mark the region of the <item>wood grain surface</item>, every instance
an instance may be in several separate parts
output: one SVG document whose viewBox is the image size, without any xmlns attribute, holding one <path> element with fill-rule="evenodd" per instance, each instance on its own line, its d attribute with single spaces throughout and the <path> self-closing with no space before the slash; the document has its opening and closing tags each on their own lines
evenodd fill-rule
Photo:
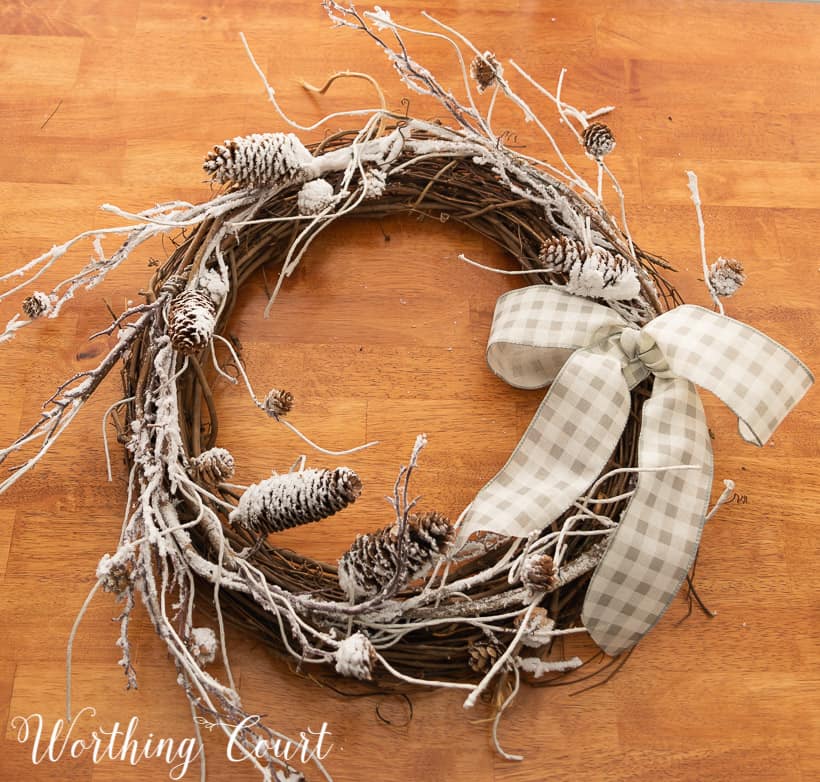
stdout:
<svg viewBox="0 0 820 782">
<path fill-rule="evenodd" d="M 325 763 L 336 782 L 404 780 L 530 782 L 541 780 L 777 780 L 781 782 L 820 779 L 820 611 L 818 394 L 813 390 L 761 451 L 741 443 L 730 411 L 705 394 L 714 440 L 717 480 L 735 478 L 738 496 L 705 529 L 697 576 L 700 594 L 718 616 L 686 615 L 683 594 L 610 683 L 581 694 L 582 686 L 524 690 L 500 727 L 502 746 L 527 758 L 518 764 L 493 754 L 483 706 L 466 713 L 457 694 L 437 692 L 412 697 L 413 714 L 398 698 L 347 699 L 296 676 L 250 637 L 229 629 L 228 644 L 245 704 L 291 734 L 327 723 L 334 745 Z M 396 19 L 419 25 L 425 8 L 504 59 L 513 57 L 550 87 L 567 66 L 566 98 L 582 108 L 616 104 L 610 123 L 619 142 L 611 164 L 624 185 L 634 236 L 678 266 L 674 281 L 689 302 L 708 304 L 700 273 L 696 225 L 683 171 L 693 167 L 700 177 L 710 254 L 739 257 L 750 275 L 746 287 L 727 303 L 727 312 L 768 333 L 818 369 L 820 316 L 820 5 L 799 3 L 523 0 L 496 3 L 398 0 L 388 6 Z M 334 70 L 366 70 L 381 82 L 393 107 L 407 94 L 373 44 L 349 31 L 332 29 L 315 1 L 3 0 L 0 11 L 0 273 L 87 228 L 114 224 L 95 208 L 106 201 L 131 210 L 172 199 L 207 200 L 200 160 L 212 144 L 238 134 L 283 129 L 243 52 L 237 33 L 243 30 L 291 116 L 309 124 L 330 111 L 378 105 L 369 85 L 350 80 L 319 99 L 302 91 L 299 78 L 320 84 Z M 408 218 L 377 222 L 342 222 L 320 236 L 265 321 L 265 279 L 249 282 L 231 330 L 242 340 L 249 374 L 260 388 L 288 387 L 297 399 L 293 422 L 330 448 L 379 439 L 382 445 L 346 461 L 362 474 L 366 491 L 354 508 L 327 523 L 283 536 L 285 544 L 318 557 L 336 558 L 359 531 L 377 528 L 391 519 L 383 498 L 420 430 L 430 437 L 415 484 L 428 505 L 455 516 L 504 461 L 540 400 L 540 393 L 508 389 L 488 371 L 482 357 L 496 296 L 518 283 L 458 263 L 459 251 L 504 268 L 512 261 L 460 226 Z M 101 414 L 119 396 L 118 378 L 113 376 L 46 459 L 0 501 L 0 780 L 142 781 L 169 778 L 162 760 L 93 763 L 89 754 L 35 765 L 10 722 L 15 716 L 43 713 L 48 728 L 63 714 L 66 641 L 102 553 L 115 548 L 126 498 L 122 454 L 113 453 L 113 482 L 105 482 Z M 76 298 L 58 320 L 43 321 L 0 348 L 0 443 L 8 443 L 37 416 L 40 404 L 62 378 L 93 365 L 107 345 L 85 338 L 109 323 L 106 302 L 119 311 L 150 277 L 150 262 L 168 250 L 158 242 L 97 288 Z M 96 726 L 139 718 L 138 736 L 193 736 L 189 710 L 162 645 L 143 614 L 132 625 L 140 690 L 127 692 L 118 665 L 116 606 L 107 594 L 94 600 L 77 636 L 73 680 L 75 705 L 96 707 Z M 222 444 L 234 451 L 243 483 L 289 466 L 305 447 L 285 431 L 255 414 L 240 389 L 218 385 Z M 441 41 L 410 37 L 416 56 L 459 88 L 452 51 Z M 222 738 L 208 735 L 208 780 L 253 780 L 254 771 L 228 760 Z M 547 144 L 511 110 L 503 109 L 496 124 L 517 134 L 509 141 L 546 156 Z M 86 261 L 91 248 L 81 247 L 41 281 L 43 290 Z M 588 165 L 537 95 L 523 87 L 580 166 Z M 411 95 L 411 113 L 432 117 L 439 109 Z M 0 304 L 2 323 L 18 309 L 21 296 Z"/>
</svg>

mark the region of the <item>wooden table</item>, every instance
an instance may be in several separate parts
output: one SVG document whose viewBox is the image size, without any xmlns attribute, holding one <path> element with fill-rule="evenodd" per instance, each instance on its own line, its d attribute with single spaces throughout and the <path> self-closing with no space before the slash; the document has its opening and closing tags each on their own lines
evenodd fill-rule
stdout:
<svg viewBox="0 0 820 782">
<path fill-rule="evenodd" d="M 705 400 L 715 443 L 716 479 L 735 478 L 738 495 L 705 530 L 697 578 L 699 591 L 718 616 L 686 615 L 683 595 L 608 685 L 577 695 L 582 686 L 523 691 L 501 726 L 502 744 L 527 759 L 515 764 L 493 756 L 482 708 L 466 714 L 456 693 L 415 695 L 411 721 L 399 699 L 345 699 L 294 676 L 253 639 L 229 630 L 228 641 L 244 702 L 288 734 L 327 723 L 335 744 L 325 764 L 335 780 L 646 780 L 807 780 L 820 778 L 820 578 L 817 513 L 820 496 L 817 392 L 812 392 L 761 451 L 740 442 L 732 414 L 712 397 Z M 610 123 L 619 141 L 611 162 L 625 189 L 632 231 L 641 244 L 671 259 L 680 271 L 673 279 L 687 301 L 708 304 L 700 270 L 696 224 L 683 172 L 692 167 L 700 177 L 710 254 L 741 258 L 750 278 L 726 310 L 787 345 L 816 369 L 819 365 L 820 193 L 820 7 L 812 4 L 690 1 L 449 3 L 397 1 L 389 6 L 396 19 L 425 26 L 418 13 L 424 7 L 503 58 L 513 57 L 551 87 L 565 65 L 567 100 L 584 108 L 616 104 Z M 199 165 L 210 145 L 237 134 L 283 129 L 244 54 L 237 33 L 244 31 L 284 107 L 303 123 L 331 111 L 376 104 L 366 82 L 345 82 L 320 99 L 303 92 L 297 78 L 320 84 L 335 69 L 368 70 L 384 85 L 389 103 L 398 108 L 405 93 L 375 46 L 348 30 L 332 30 L 317 3 L 74 0 L 58 3 L 7 0 L 0 10 L 0 273 L 85 229 L 113 224 L 94 207 L 106 201 L 129 210 L 176 198 L 200 201 L 210 196 Z M 382 445 L 347 461 L 364 477 L 365 491 L 354 512 L 285 536 L 285 544 L 325 559 L 339 556 L 356 533 L 391 521 L 384 497 L 417 432 L 430 436 L 416 484 L 427 505 L 454 516 L 505 460 L 539 401 L 540 393 L 510 390 L 488 372 L 482 356 L 496 296 L 516 283 L 457 262 L 459 251 L 502 267 L 511 261 L 465 229 L 407 218 L 376 223 L 344 222 L 320 236 L 268 319 L 263 321 L 264 280 L 249 283 L 234 325 L 257 385 L 289 388 L 298 399 L 293 421 L 331 448 L 377 439 Z M 160 780 L 168 777 L 163 760 L 93 763 L 89 755 L 36 765 L 9 723 L 14 716 L 43 713 L 48 729 L 63 712 L 66 641 L 101 554 L 115 547 L 124 505 L 125 476 L 120 453 L 113 453 L 113 481 L 107 484 L 100 432 L 102 413 L 119 395 L 113 377 L 48 458 L 0 500 L 0 722 L 6 726 L 0 752 L 0 780 Z M 0 348 L 0 443 L 13 441 L 61 379 L 96 362 L 105 344 L 84 339 L 110 321 L 105 302 L 119 311 L 148 279 L 150 262 L 169 249 L 157 243 L 96 289 L 76 299 L 59 319 L 40 323 Z M 115 605 L 108 595 L 94 599 L 76 640 L 73 681 L 75 706 L 95 706 L 100 726 L 139 716 L 138 736 L 192 736 L 190 714 L 162 645 L 141 613 L 132 627 L 140 689 L 127 693 L 117 662 Z M 221 443 L 234 450 L 244 482 L 287 467 L 304 447 L 282 430 L 258 420 L 241 392 L 225 385 L 217 392 L 223 413 Z M 257 778 L 248 767 L 229 763 L 219 736 L 207 737 L 209 780 Z M 413 38 L 416 55 L 459 87 L 451 50 L 442 42 Z M 529 149 L 547 155 L 547 145 L 510 109 L 497 117 Z M 426 117 L 439 112 L 414 95 L 409 110 Z M 84 245 L 65 262 L 78 269 L 91 250 Z M 1 305 L 3 324 L 19 307 L 19 296 Z M 41 282 L 45 290 L 65 275 L 54 271 Z M 556 123 L 543 100 L 538 113 Z"/>
</svg>

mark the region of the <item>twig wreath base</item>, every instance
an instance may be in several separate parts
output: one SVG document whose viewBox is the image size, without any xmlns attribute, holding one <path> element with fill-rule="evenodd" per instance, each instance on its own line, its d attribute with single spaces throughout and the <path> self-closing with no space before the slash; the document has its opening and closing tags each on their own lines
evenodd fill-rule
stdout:
<svg viewBox="0 0 820 782">
<path fill-rule="evenodd" d="M 362 480 L 343 465 L 306 471 L 303 464 L 247 487 L 233 484 L 234 457 L 219 445 L 219 416 L 210 387 L 218 376 L 243 385 L 262 414 L 310 442 L 291 422 L 294 399 L 282 388 L 258 397 L 226 328 L 245 284 L 263 267 L 280 269 L 269 308 L 317 234 L 340 217 L 378 218 L 406 213 L 461 223 L 507 251 L 530 281 L 594 300 L 637 329 L 682 302 L 662 273 L 669 265 L 635 245 L 627 227 L 621 189 L 603 159 L 615 147 L 610 129 L 595 119 L 611 109 L 583 112 L 561 100 L 562 73 L 554 96 L 510 60 L 515 71 L 553 105 L 598 172 L 597 188 L 589 185 L 567 162 L 548 130 L 506 79 L 499 60 L 427 14 L 440 32 L 421 31 L 394 22 L 385 11 L 364 12 L 327 0 L 325 7 L 335 24 L 364 32 L 382 48 L 408 87 L 439 101 L 453 119 L 453 128 L 379 108 L 341 113 L 366 118 L 360 129 L 337 132 L 310 146 L 289 132 L 237 137 L 209 152 L 204 168 L 223 189 L 205 204 L 169 203 L 133 215 L 108 205 L 105 209 L 129 220 L 128 226 L 86 232 L 1 278 L 0 301 L 29 286 L 81 239 L 93 239 L 96 258 L 49 293 L 33 291 L 0 335 L 1 342 L 40 317 L 56 317 L 78 289 L 93 287 L 154 235 L 178 237 L 175 249 L 147 285 L 144 302 L 121 314 L 104 333 L 116 335 L 116 343 L 96 369 L 73 376 L 46 403 L 40 420 L 0 454 L 0 462 L 35 445 L 36 452 L 0 483 L 1 493 L 39 462 L 111 370 L 121 362 L 124 396 L 109 409 L 126 454 L 128 473 L 126 515 L 117 551 L 100 560 L 93 595 L 99 587 L 116 595 L 121 605 L 119 646 L 129 687 L 137 683 L 128 630 L 138 596 L 173 660 L 194 714 L 220 727 L 266 779 L 299 780 L 301 775 L 266 749 L 279 734 L 247 716 L 234 682 L 223 636 L 226 620 L 239 625 L 296 664 L 298 671 L 334 673 L 369 690 L 399 692 L 425 686 L 462 689 L 468 708 L 484 697 L 496 710 L 491 734 L 498 753 L 512 760 L 497 742 L 498 720 L 523 681 L 547 685 L 583 663 L 560 657 L 561 637 L 584 631 L 580 613 L 591 576 L 636 488 L 643 406 L 653 389 L 652 375 L 634 385 L 624 432 L 597 479 L 563 514 L 528 538 L 481 532 L 459 541 L 458 526 L 410 494 L 410 481 L 427 438 L 419 435 L 392 493 L 395 522 L 379 532 L 358 537 L 336 566 L 276 546 L 276 531 L 326 518 L 356 501 Z M 545 134 L 556 159 L 554 165 L 507 148 L 492 127 L 493 105 L 505 97 Z M 401 34 L 432 36 L 448 42 L 457 54 L 466 97 L 458 99 L 409 55 Z M 743 280 L 739 264 L 720 258 L 709 284 L 714 297 L 730 294 Z M 613 184 L 621 208 L 617 219 L 605 208 L 601 190 L 605 179 Z M 194 626 L 194 605 L 211 605 L 215 627 Z M 110 256 L 102 247 L 106 235 L 126 237 Z M 219 682 L 206 668 L 219 657 L 227 680 Z M 287 120 L 265 80 L 272 105 L 292 127 L 312 130 Z M 312 758 L 323 777 L 331 778 L 318 758 Z M 348 454 L 318 448 L 328 458 Z"/>
</svg>

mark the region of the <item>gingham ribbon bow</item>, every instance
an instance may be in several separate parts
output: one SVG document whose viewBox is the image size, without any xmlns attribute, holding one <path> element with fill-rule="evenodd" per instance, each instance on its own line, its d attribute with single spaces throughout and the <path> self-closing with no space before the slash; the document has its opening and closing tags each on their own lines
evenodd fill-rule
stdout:
<svg viewBox="0 0 820 782">
<path fill-rule="evenodd" d="M 481 490 L 464 515 L 459 537 L 481 529 L 512 536 L 525 536 L 544 528 L 568 509 L 597 479 L 616 447 L 630 412 L 630 389 L 652 373 L 655 377 L 651 397 L 644 402 L 638 448 L 638 466 L 661 469 L 638 473 L 636 487 L 590 583 L 583 608 L 582 620 L 597 645 L 612 655 L 632 647 L 656 623 L 679 588 L 694 559 L 709 503 L 713 466 L 710 439 L 696 384 L 716 394 L 738 417 L 741 438 L 760 447 L 813 383 L 812 374 L 793 354 L 763 334 L 735 320 L 697 306 L 679 305 L 636 330 L 610 308 L 542 284 L 506 292 L 497 303 L 486 356 L 491 369 L 512 386 L 530 389 L 552 384 L 524 435 L 503 468 Z M 691 469 L 662 469 L 687 464 Z"/>
</svg>

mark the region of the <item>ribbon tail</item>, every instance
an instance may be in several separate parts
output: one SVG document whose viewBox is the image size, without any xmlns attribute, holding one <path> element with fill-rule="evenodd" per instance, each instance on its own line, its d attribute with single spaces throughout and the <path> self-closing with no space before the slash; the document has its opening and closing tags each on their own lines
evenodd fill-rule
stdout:
<svg viewBox="0 0 820 782">
<path fill-rule="evenodd" d="M 679 589 L 694 561 L 707 511 L 713 475 L 712 451 L 704 411 L 695 387 L 686 379 L 655 377 L 652 397 L 644 403 L 638 450 L 638 465 L 642 468 L 663 468 L 639 473 L 636 489 L 589 584 L 582 612 L 582 619 L 593 640 L 611 656 L 633 647 L 658 621 Z M 672 469 L 680 465 L 689 465 L 691 469 Z"/>
<path fill-rule="evenodd" d="M 561 515 L 598 477 L 621 437 L 630 410 L 630 392 L 623 375 L 620 361 L 613 356 L 579 349 L 570 357 L 555 379 L 521 440 L 502 469 L 481 490 L 465 513 L 459 532 L 459 539 L 463 541 L 474 531 L 487 530 L 508 536 L 524 537 L 545 527 Z"/>
<path fill-rule="evenodd" d="M 683 305 L 667 312 L 647 324 L 643 330 L 655 340 L 667 362 L 672 374 L 685 378 L 717 395 L 739 418 L 739 433 L 744 440 L 758 446 L 765 444 L 777 427 L 813 384 L 814 377 L 807 367 L 794 355 L 769 337 L 741 322 L 693 305 Z"/>
</svg>

